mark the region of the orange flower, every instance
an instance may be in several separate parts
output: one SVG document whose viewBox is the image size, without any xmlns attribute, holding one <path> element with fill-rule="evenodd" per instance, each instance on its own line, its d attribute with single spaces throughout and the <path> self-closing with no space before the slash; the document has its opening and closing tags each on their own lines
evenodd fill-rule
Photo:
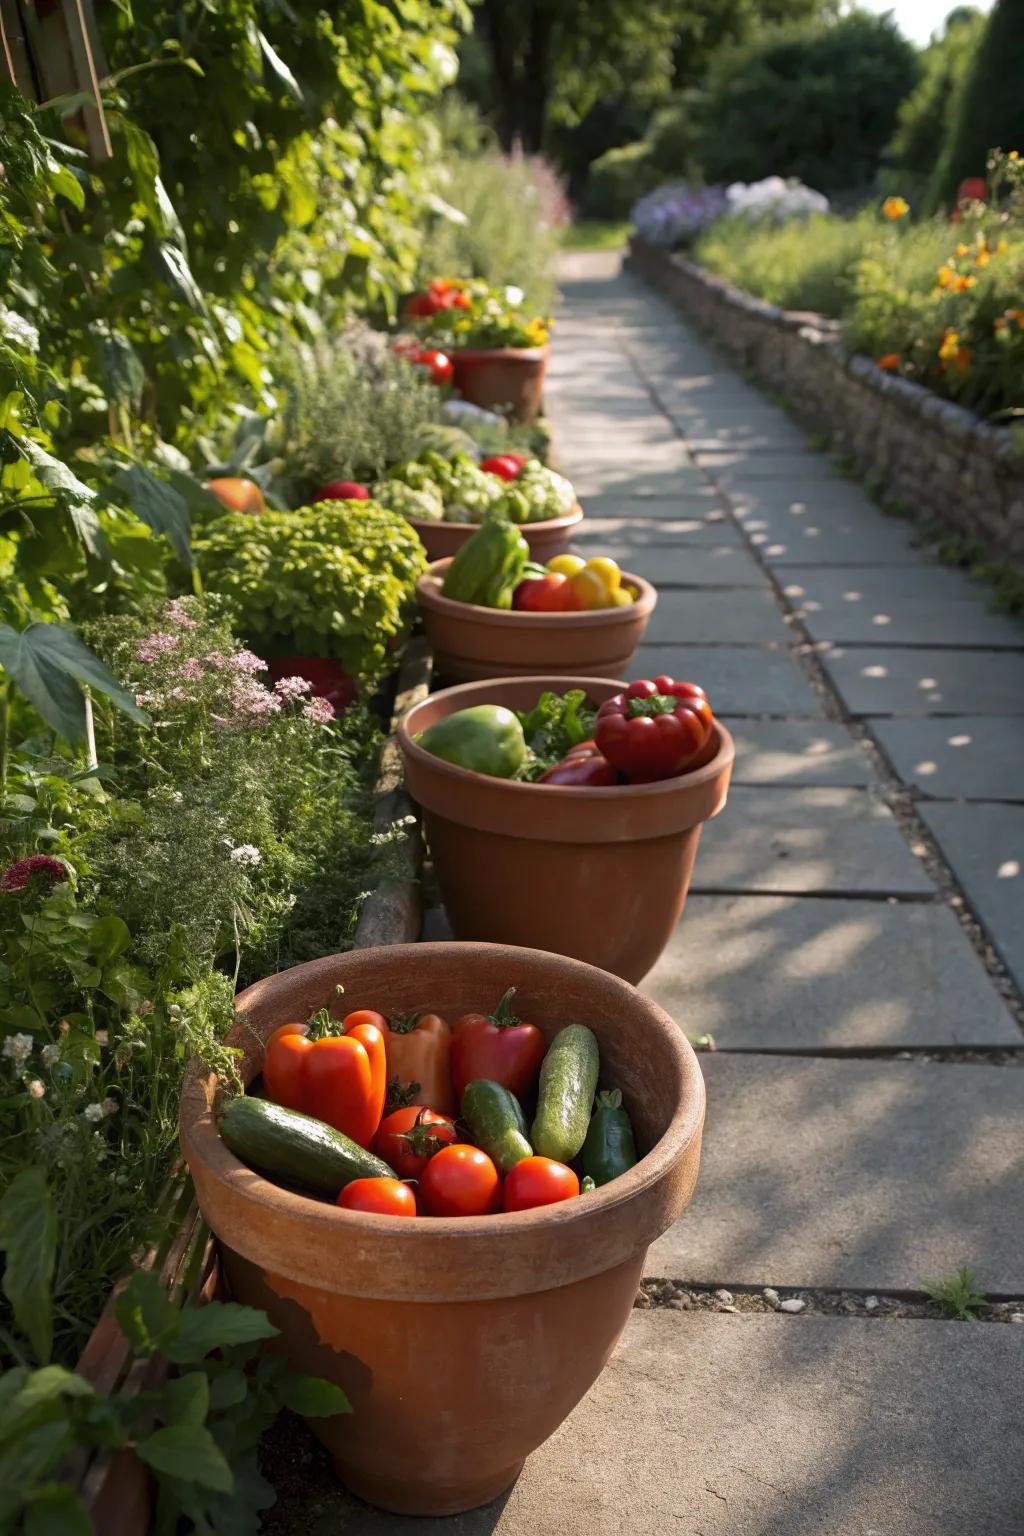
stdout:
<svg viewBox="0 0 1024 1536">
<path fill-rule="evenodd" d="M 907 215 L 910 210 L 908 202 L 902 196 L 889 196 L 884 200 L 881 210 L 884 217 L 890 221 L 895 221 Z"/>
<path fill-rule="evenodd" d="M 952 286 L 954 292 L 962 292 L 967 290 L 976 285 L 977 280 L 974 276 L 968 275 L 960 275 L 955 277 Z"/>
<path fill-rule="evenodd" d="M 937 278 L 937 288 L 944 289 L 952 285 L 956 276 L 954 268 L 948 264 L 944 264 L 938 269 Z"/>
<path fill-rule="evenodd" d="M 961 242 L 956 247 L 955 252 L 956 258 L 962 258 L 968 254 L 970 250 L 969 246 Z"/>
<path fill-rule="evenodd" d="M 984 269 L 988 264 L 990 260 L 990 252 L 983 248 L 978 253 L 976 259 L 976 264 L 980 269 Z"/>
<path fill-rule="evenodd" d="M 901 361 L 900 354 L 896 353 L 890 353 L 876 359 L 876 366 L 885 371 L 893 371 L 898 370 Z"/>
<path fill-rule="evenodd" d="M 955 330 L 947 329 L 944 333 L 938 355 L 944 361 L 949 361 L 955 358 L 960 347 L 960 340 L 959 335 Z"/>
</svg>

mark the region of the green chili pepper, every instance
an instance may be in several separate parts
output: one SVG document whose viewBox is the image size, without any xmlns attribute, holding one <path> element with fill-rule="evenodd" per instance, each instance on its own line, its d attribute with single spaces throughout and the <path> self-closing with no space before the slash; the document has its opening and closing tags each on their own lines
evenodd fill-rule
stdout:
<svg viewBox="0 0 1024 1536">
<path fill-rule="evenodd" d="M 637 1155 L 632 1125 L 628 1112 L 623 1108 L 621 1091 L 615 1089 L 598 1095 L 583 1148 L 583 1165 L 585 1174 L 591 1176 L 599 1187 L 621 1175 L 637 1163 Z"/>
</svg>

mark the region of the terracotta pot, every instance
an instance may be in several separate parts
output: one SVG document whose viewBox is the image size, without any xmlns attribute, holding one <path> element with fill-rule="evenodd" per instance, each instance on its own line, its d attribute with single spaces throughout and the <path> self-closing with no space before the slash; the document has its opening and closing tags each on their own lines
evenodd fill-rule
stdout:
<svg viewBox="0 0 1024 1536">
<path fill-rule="evenodd" d="M 311 683 L 311 697 L 322 697 L 333 706 L 336 716 L 353 703 L 357 695 L 357 686 L 336 658 L 289 656 L 268 659 L 267 665 L 268 671 L 275 682 L 290 676 L 300 676 Z"/>
<path fill-rule="evenodd" d="M 543 691 L 583 687 L 594 702 L 602 702 L 625 686 L 620 682 L 583 676 L 544 676 L 465 684 L 433 694 L 406 715 L 397 735 L 405 760 L 406 787 L 423 810 L 426 835 L 450 926 L 458 939 L 503 942 L 550 950 L 601 966 L 635 983 L 647 973 L 669 941 L 683 911 L 703 821 L 717 814 L 725 804 L 735 750 L 729 732 L 719 722 L 701 765 L 679 777 L 653 784 L 599 788 L 531 784 L 485 776 L 444 762 L 416 745 L 416 736 L 434 722 L 462 708 L 486 702 L 529 710 Z"/>
<path fill-rule="evenodd" d="M 454 384 L 463 398 L 478 406 L 510 415 L 520 421 L 532 422 L 540 412 L 548 352 L 546 348 L 509 348 L 484 349 L 464 348 L 453 350 L 450 354 L 454 367 Z"/>
<path fill-rule="evenodd" d="M 554 1431 L 599 1375 L 629 1317 L 648 1245 L 679 1216 L 691 1197 L 698 1169 L 705 1094 L 699 1066 L 681 1030 L 658 1006 L 608 974 L 560 957 L 517 949 L 447 942 L 353 952 L 307 963 L 249 987 L 236 1001 L 247 1022 L 228 1038 L 245 1052 L 239 1068 L 247 1084 L 261 1071 L 264 1041 L 278 1024 L 336 1002 L 335 987 L 344 985 L 345 1009 L 371 1006 L 392 1013 L 428 1006 L 451 1018 L 472 1007 L 493 1006 L 507 986 L 515 986 L 517 1006 L 551 1038 L 566 1022 L 585 1021 L 599 1036 L 603 1081 L 620 1087 L 634 1120 L 642 1160 L 625 1175 L 584 1198 L 548 1208 L 482 1218 L 405 1220 L 345 1211 L 275 1186 L 241 1164 L 219 1138 L 211 1108 L 218 1084 L 200 1063 L 192 1063 L 182 1096 L 181 1137 L 205 1218 L 220 1240 L 222 1266 L 234 1296 L 266 1310 L 281 1332 L 280 1344 L 294 1369 L 328 1377 L 344 1387 L 353 1414 L 310 1424 L 332 1453 L 338 1473 L 356 1494 L 393 1512 L 422 1515 L 449 1515 L 490 1501 L 515 1480 L 526 1456 Z"/>
<path fill-rule="evenodd" d="M 583 518 L 583 509 L 577 505 L 572 512 L 563 517 L 519 525 L 530 548 L 531 558 L 543 564 L 568 549 L 571 535 L 575 532 Z M 471 536 L 479 530 L 480 524 L 437 522 L 408 519 L 419 536 L 429 559 L 434 561 L 453 556 Z"/>
<path fill-rule="evenodd" d="M 417 582 L 417 595 L 437 673 L 456 682 L 502 677 L 576 674 L 605 677 L 625 674 L 643 636 L 657 600 L 655 588 L 638 576 L 623 572 L 623 579 L 638 595 L 629 607 L 570 613 L 531 613 L 493 609 L 443 597 L 441 588 L 450 560 L 435 561 Z"/>
</svg>

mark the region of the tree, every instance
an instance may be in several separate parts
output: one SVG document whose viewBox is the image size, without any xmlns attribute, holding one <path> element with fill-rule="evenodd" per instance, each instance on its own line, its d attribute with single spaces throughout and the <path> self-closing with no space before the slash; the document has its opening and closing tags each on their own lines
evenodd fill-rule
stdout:
<svg viewBox="0 0 1024 1536">
<path fill-rule="evenodd" d="M 962 181 L 972 177 L 984 177 L 990 149 L 1024 149 L 1024 9 L 1019 0 L 997 0 L 950 113 L 947 140 L 936 170 L 930 194 L 932 205 L 951 204 Z"/>
<path fill-rule="evenodd" d="M 982 13 L 963 5 L 949 15 L 943 34 L 935 38 L 922 55 L 923 72 L 919 83 L 900 105 L 897 128 L 887 152 L 887 161 L 899 176 L 910 180 L 911 189 L 901 183 L 902 189 L 910 196 L 914 179 L 920 187 L 926 186 L 935 168 L 936 149 L 946 138 L 951 106 L 985 30 L 986 20 Z"/>
<path fill-rule="evenodd" d="M 812 24 L 775 30 L 721 55 L 711 69 L 699 157 L 708 181 L 756 180 L 770 174 L 797 177 L 816 188 L 830 193 L 864 188 L 874 177 L 882 150 L 893 132 L 900 103 L 917 82 L 917 53 L 898 31 L 891 17 L 853 13 L 830 25 Z"/>
</svg>

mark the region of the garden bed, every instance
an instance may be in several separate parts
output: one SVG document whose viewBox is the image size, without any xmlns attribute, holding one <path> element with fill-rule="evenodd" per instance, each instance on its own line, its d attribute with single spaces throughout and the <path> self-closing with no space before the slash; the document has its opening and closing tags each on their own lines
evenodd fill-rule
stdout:
<svg viewBox="0 0 1024 1536">
<path fill-rule="evenodd" d="M 633 236 L 628 259 L 631 268 L 662 291 L 742 365 L 778 393 L 806 423 L 828 434 L 833 446 L 853 460 L 884 504 L 982 546 L 991 557 L 1024 569 L 1024 459 L 1010 429 L 991 425 L 921 386 L 885 373 L 866 357 L 846 355 L 837 323 L 816 314 L 788 312 L 739 290 L 682 256 L 661 249 Z"/>
</svg>

